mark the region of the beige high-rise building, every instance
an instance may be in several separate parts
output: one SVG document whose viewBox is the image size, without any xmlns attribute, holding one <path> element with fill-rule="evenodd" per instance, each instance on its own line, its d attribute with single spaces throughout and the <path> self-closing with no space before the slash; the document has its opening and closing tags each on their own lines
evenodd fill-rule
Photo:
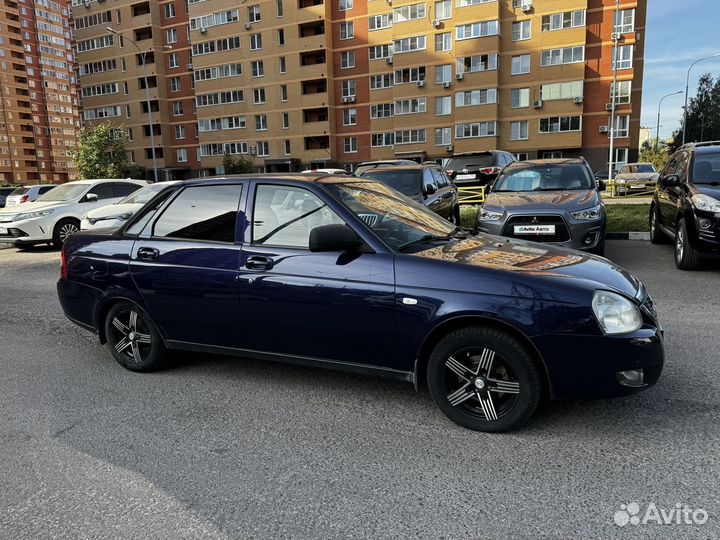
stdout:
<svg viewBox="0 0 720 540">
<path fill-rule="evenodd" d="M 75 179 L 76 171 L 71 155 L 76 145 L 76 132 L 79 125 L 79 101 L 75 73 L 75 62 L 70 25 L 70 12 L 67 0 L 36 0 L 32 2 L 20 0 L 4 0 L 0 5 L 0 183 L 34 184 L 43 183 L 60 183 Z"/>
</svg>

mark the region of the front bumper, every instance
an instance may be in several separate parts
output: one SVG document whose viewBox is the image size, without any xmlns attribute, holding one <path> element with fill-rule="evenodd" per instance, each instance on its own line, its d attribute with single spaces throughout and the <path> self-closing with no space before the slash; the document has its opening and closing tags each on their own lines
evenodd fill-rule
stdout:
<svg viewBox="0 0 720 540">
<path fill-rule="evenodd" d="M 52 223 L 48 220 L 41 218 L 35 218 L 10 222 L 0 222 L 0 241 L 9 242 L 18 245 L 47 242 L 52 241 Z"/>
<path fill-rule="evenodd" d="M 505 214 L 501 220 L 493 221 L 477 221 L 477 231 L 493 235 L 510 237 L 529 241 L 546 242 L 568 248 L 580 250 L 588 250 L 596 248 L 604 241 L 605 233 L 605 217 L 599 220 L 591 221 L 576 220 L 556 214 L 552 214 L 553 217 L 562 217 L 569 238 L 562 240 L 557 240 L 544 236 L 528 234 L 519 235 L 513 234 L 513 228 L 518 222 L 508 223 L 511 218 L 517 219 L 521 218 L 522 214 Z M 526 221 L 530 223 L 532 217 L 546 215 L 541 213 L 532 213 Z"/>
<path fill-rule="evenodd" d="M 614 397 L 632 394 L 647 389 L 656 383 L 660 377 L 664 363 L 663 331 L 658 327 L 648 325 L 632 334 L 619 336 L 545 335 L 533 338 L 533 342 L 546 362 L 554 398 Z M 642 385 L 634 387 L 622 385 L 618 377 L 618 373 L 643 369 L 644 376 Z"/>
</svg>

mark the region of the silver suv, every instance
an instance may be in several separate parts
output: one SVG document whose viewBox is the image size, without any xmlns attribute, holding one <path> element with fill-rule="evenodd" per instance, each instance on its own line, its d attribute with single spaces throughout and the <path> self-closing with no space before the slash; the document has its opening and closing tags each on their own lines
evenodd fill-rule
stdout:
<svg viewBox="0 0 720 540">
<path fill-rule="evenodd" d="M 576 249 L 586 250 L 600 255 L 604 254 L 606 224 L 606 210 L 599 193 L 604 188 L 604 184 L 597 185 L 590 168 L 584 158 L 526 161 L 513 163 L 507 166 L 498 177 L 478 214 L 477 229 L 482 232 L 503 236 L 541 242 L 550 242 Z"/>
</svg>

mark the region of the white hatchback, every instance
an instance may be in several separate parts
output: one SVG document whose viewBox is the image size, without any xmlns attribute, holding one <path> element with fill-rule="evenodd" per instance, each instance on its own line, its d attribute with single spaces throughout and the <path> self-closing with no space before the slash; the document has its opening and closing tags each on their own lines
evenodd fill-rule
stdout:
<svg viewBox="0 0 720 540">
<path fill-rule="evenodd" d="M 26 246 L 44 243 L 51 243 L 60 248 L 70 234 L 79 231 L 81 219 L 90 209 L 118 202 L 143 186 L 147 185 L 146 181 L 125 179 L 89 179 L 63 184 L 39 197 L 36 201 L 0 210 L 0 242 L 9 242 L 19 246 Z"/>
</svg>

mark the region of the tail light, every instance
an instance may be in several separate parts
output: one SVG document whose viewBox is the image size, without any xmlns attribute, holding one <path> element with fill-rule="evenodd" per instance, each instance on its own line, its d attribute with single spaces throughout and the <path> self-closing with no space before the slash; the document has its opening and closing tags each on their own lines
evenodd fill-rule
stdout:
<svg viewBox="0 0 720 540">
<path fill-rule="evenodd" d="M 65 250 L 65 248 L 63 247 L 60 254 L 61 258 L 60 279 L 63 280 L 67 280 L 67 260 Z"/>
<path fill-rule="evenodd" d="M 482 168 L 478 171 L 484 174 L 497 174 L 501 171 L 501 167 L 485 167 L 487 168 Z"/>
<path fill-rule="evenodd" d="M 28 195 L 24 195 L 20 198 L 19 203 L 24 203 L 28 201 L 29 197 Z"/>
<path fill-rule="evenodd" d="M 454 177 L 455 172 L 454 170 L 446 170 L 447 174 L 452 177 L 453 175 Z"/>
</svg>

